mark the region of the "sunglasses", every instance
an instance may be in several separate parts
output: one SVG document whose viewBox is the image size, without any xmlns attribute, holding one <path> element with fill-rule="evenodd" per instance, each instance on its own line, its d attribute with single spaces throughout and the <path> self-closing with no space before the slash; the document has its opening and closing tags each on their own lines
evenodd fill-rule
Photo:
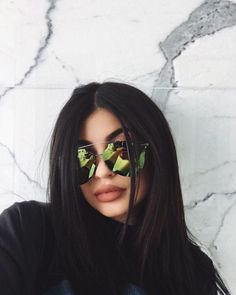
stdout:
<svg viewBox="0 0 236 295">
<path fill-rule="evenodd" d="M 94 144 L 85 145 L 83 146 L 79 146 L 77 152 L 77 156 L 79 164 L 79 181 L 80 185 L 85 183 L 89 181 L 95 174 L 98 165 L 96 160 L 97 156 L 102 156 L 105 163 L 110 170 L 115 173 L 124 176 L 130 176 L 130 160 L 128 155 L 127 142 L 125 141 L 113 141 L 111 142 L 103 142 L 107 143 L 106 147 L 102 153 L 103 154 L 95 154 L 92 152 Z M 138 154 L 138 158 L 136 170 L 138 173 L 144 167 L 145 161 L 145 155 L 147 148 L 149 144 L 147 143 L 130 143 L 137 148 Z"/>
</svg>

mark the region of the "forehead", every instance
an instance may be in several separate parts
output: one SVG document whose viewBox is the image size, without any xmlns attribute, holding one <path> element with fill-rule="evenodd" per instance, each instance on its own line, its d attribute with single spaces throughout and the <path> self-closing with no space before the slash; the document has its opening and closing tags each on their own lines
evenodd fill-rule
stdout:
<svg viewBox="0 0 236 295">
<path fill-rule="evenodd" d="M 106 137 L 113 132 L 113 131 L 122 127 L 120 122 L 114 114 L 109 111 L 101 108 L 96 110 L 88 116 L 81 127 L 79 138 L 82 139 L 92 142 L 97 142 L 106 140 Z M 121 134 L 117 135 L 117 138 L 124 138 L 124 136 L 123 131 Z"/>
</svg>

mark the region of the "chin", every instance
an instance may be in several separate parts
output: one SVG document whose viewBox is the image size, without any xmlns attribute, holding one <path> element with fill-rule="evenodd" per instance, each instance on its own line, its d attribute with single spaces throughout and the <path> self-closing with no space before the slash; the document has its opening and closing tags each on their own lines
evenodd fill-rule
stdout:
<svg viewBox="0 0 236 295">
<path fill-rule="evenodd" d="M 94 208 L 98 211 L 103 215 L 105 216 L 113 219 L 119 221 L 123 220 L 127 212 L 127 208 L 115 208 L 112 206 L 107 206 L 107 208 Z"/>
</svg>

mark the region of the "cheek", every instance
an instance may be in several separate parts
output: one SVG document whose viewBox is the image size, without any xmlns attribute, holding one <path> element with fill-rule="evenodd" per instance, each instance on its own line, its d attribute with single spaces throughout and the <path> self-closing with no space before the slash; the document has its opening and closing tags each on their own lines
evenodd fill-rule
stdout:
<svg viewBox="0 0 236 295">
<path fill-rule="evenodd" d="M 91 198 L 92 194 L 92 190 L 90 186 L 91 185 L 85 184 L 84 184 L 80 186 L 80 188 L 85 198 L 86 200 L 87 198 L 87 200 Z"/>
<path fill-rule="evenodd" d="M 138 200 L 139 200 L 143 199 L 147 192 L 148 192 L 149 188 L 150 181 L 150 177 L 148 169 L 147 168 L 143 170 L 142 170 L 141 174 L 140 174 L 138 190 Z"/>
</svg>

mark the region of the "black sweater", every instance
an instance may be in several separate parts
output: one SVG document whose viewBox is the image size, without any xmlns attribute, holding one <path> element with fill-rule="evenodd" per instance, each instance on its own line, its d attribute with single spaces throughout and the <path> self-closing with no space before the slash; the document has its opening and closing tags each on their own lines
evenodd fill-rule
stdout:
<svg viewBox="0 0 236 295">
<path fill-rule="evenodd" d="M 16 203 L 5 210 L 0 216 L 0 295 L 36 295 L 41 294 L 63 278 L 63 271 L 60 265 L 55 264 L 61 261 L 56 257 L 54 236 L 52 228 L 50 224 L 46 208 L 48 204 L 35 201 L 27 201 Z"/>
<path fill-rule="evenodd" d="M 55 239 L 49 215 L 49 204 L 36 201 L 27 201 L 17 203 L 6 209 L 0 216 L 0 295 L 42 295 L 62 281 L 67 279 L 61 263 L 61 259 L 56 247 Z M 135 284 L 135 267 L 130 266 L 132 277 L 128 278 Z M 111 219 L 110 225 L 113 229 L 117 227 L 119 223 Z M 209 291 L 209 295 L 216 295 L 215 286 Z M 212 263 L 208 257 L 201 252 L 202 255 Z"/>
</svg>

